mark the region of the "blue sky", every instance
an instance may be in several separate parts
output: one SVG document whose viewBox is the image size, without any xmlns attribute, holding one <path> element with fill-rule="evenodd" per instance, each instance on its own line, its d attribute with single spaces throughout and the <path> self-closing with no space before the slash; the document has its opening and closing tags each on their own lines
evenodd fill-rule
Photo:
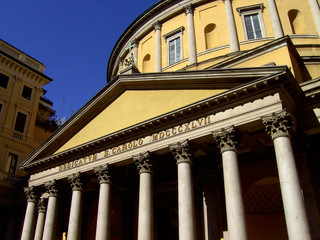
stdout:
<svg viewBox="0 0 320 240">
<path fill-rule="evenodd" d="M 129 25 L 144 11 L 157 2 L 157 0 L 120 0 L 116 1 L 112 0 L 2 0 L 1 4 L 0 25 L 0 38 L 39 61 L 47 66 L 45 74 L 54 80 L 43 88 L 48 91 L 46 95 L 53 103 L 53 109 L 57 111 L 58 118 L 68 118 L 78 110 L 102 88 L 106 85 L 106 66 L 113 47 L 120 36 Z"/>
</svg>

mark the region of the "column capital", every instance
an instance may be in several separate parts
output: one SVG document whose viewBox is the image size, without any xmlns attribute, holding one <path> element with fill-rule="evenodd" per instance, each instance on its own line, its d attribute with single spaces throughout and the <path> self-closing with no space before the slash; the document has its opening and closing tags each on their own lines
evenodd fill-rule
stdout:
<svg viewBox="0 0 320 240">
<path fill-rule="evenodd" d="M 285 136 L 289 137 L 291 134 L 293 123 L 294 122 L 292 117 L 291 116 L 286 110 L 282 110 L 282 111 L 274 113 L 268 116 L 262 117 L 262 121 L 266 128 L 267 133 L 269 134 L 272 139 L 273 140 L 278 137 Z"/>
<path fill-rule="evenodd" d="M 170 143 L 169 148 L 173 155 L 177 163 L 177 164 L 185 162 L 186 163 L 192 163 L 192 148 L 191 143 L 187 140 L 184 141 L 175 143 L 176 144 L 171 144 Z"/>
<path fill-rule="evenodd" d="M 154 23 L 153 24 L 155 30 L 161 30 L 162 25 L 159 20 Z"/>
<path fill-rule="evenodd" d="M 57 184 L 55 179 L 53 180 L 51 180 L 47 182 L 45 182 L 45 186 L 49 195 L 49 197 L 57 197 L 58 195 Z"/>
<path fill-rule="evenodd" d="M 67 176 L 71 186 L 72 187 L 72 191 L 82 191 L 83 189 L 83 178 L 82 180 L 80 172 L 78 172 Z"/>
<path fill-rule="evenodd" d="M 192 4 L 189 4 L 183 7 L 185 11 L 185 13 L 186 15 L 191 13 L 192 15 L 194 12 L 194 8 Z"/>
<path fill-rule="evenodd" d="M 38 212 L 41 213 L 45 213 L 46 211 L 46 199 L 44 198 L 40 198 L 38 202 Z"/>
<path fill-rule="evenodd" d="M 152 172 L 152 163 L 150 155 L 150 152 L 144 152 L 146 153 L 142 153 L 133 156 L 133 161 L 134 161 L 136 165 L 138 170 L 139 170 L 139 174 L 146 172 Z"/>
<path fill-rule="evenodd" d="M 233 126 L 228 128 L 223 128 L 220 130 L 216 131 L 212 133 L 214 138 L 221 153 L 225 152 L 226 151 L 236 151 L 238 148 L 238 138 L 236 130 Z"/>
<path fill-rule="evenodd" d="M 29 187 L 25 187 L 24 189 L 24 192 L 26 196 L 27 200 L 27 202 L 36 202 L 36 196 L 37 198 L 35 191 L 35 187 L 33 186 Z"/>
<path fill-rule="evenodd" d="M 98 179 L 100 184 L 105 183 L 111 183 L 111 177 L 109 171 L 109 164 L 104 164 L 106 165 L 102 165 L 98 167 L 94 168 L 94 171 Z"/>
</svg>

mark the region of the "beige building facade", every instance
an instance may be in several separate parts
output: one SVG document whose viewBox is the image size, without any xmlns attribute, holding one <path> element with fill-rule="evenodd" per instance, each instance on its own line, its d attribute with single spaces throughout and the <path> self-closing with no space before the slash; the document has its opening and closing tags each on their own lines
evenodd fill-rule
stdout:
<svg viewBox="0 0 320 240">
<path fill-rule="evenodd" d="M 14 233 L 20 231 L 21 221 L 23 215 L 19 213 L 25 207 L 23 192 L 20 188 L 27 182 L 26 173 L 17 166 L 54 131 L 55 126 L 50 126 L 49 119 L 55 112 L 52 108 L 52 102 L 44 97 L 45 91 L 42 87 L 53 80 L 44 75 L 45 67 L 43 64 L 4 41 L 0 39 L 0 153 L 0 200 L 1 216 L 0 239 L 11 239 L 18 238 L 20 234 Z"/>
<path fill-rule="evenodd" d="M 196 240 L 247 240 L 284 239 L 295 240 L 320 239 L 319 196 L 319 157 L 320 57 L 319 1 L 313 0 L 162 0 L 146 10 L 127 28 L 113 48 L 107 68 L 107 85 L 60 128 L 23 161 L 20 168 L 29 172 L 29 184 L 25 189 L 27 205 L 21 239 L 121 239 L 156 240 L 165 239 Z"/>
</svg>

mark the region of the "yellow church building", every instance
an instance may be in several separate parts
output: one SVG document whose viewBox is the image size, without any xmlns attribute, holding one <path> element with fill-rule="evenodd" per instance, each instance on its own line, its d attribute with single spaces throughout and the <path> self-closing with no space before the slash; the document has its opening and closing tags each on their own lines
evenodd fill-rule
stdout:
<svg viewBox="0 0 320 240">
<path fill-rule="evenodd" d="M 320 239 L 320 224 L 319 211 L 320 201 L 319 150 L 320 134 L 320 12 L 318 0 L 161 0 L 149 8 L 130 24 L 114 46 L 107 67 L 107 85 L 51 136 L 23 161 L 19 167 L 30 174 L 28 185 L 25 189 L 27 204 L 21 239 L 116 240 L 268 240 L 303 240 Z"/>
</svg>

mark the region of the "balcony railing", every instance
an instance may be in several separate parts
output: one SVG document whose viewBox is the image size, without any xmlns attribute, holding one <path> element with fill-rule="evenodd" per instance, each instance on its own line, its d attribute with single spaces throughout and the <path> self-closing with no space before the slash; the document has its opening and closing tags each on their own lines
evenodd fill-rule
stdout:
<svg viewBox="0 0 320 240">
<path fill-rule="evenodd" d="M 20 181 L 19 180 L 23 177 L 13 174 L 3 171 L 0 171 L 0 184 L 2 185 L 11 186 L 16 183 Z"/>
<path fill-rule="evenodd" d="M 23 141 L 23 134 L 19 133 L 20 132 L 13 131 L 12 137 L 15 139 L 22 141 Z"/>
</svg>

